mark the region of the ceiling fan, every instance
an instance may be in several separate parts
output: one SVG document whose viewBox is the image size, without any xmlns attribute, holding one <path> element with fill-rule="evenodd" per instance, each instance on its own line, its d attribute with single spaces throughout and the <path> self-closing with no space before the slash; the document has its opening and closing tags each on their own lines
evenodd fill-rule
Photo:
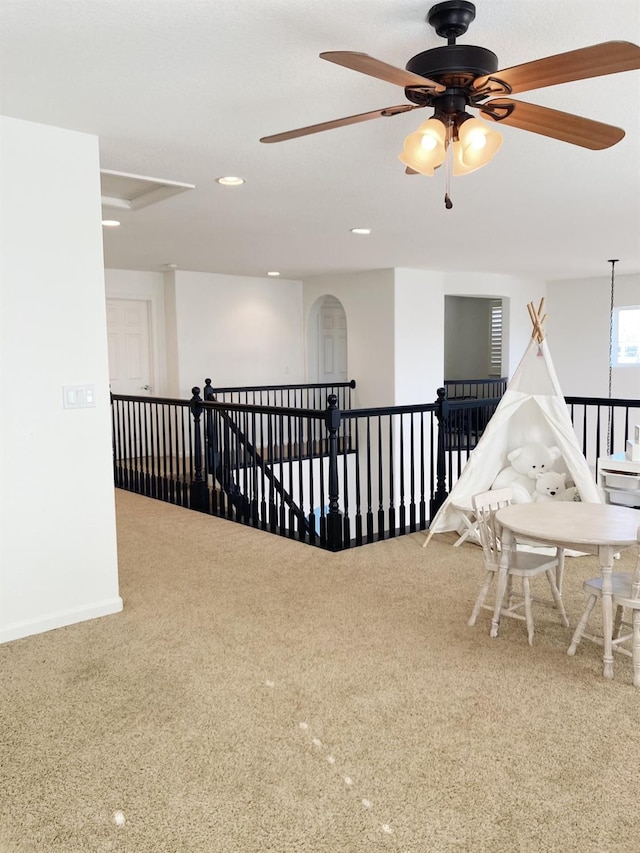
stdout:
<svg viewBox="0 0 640 853">
<path fill-rule="evenodd" d="M 274 143 L 381 117 L 388 117 L 426 107 L 434 108 L 434 114 L 406 138 L 400 158 L 409 174 L 433 175 L 435 169 L 444 163 L 447 175 L 446 207 L 452 207 L 449 192 L 449 175 L 463 175 L 486 165 L 499 149 L 503 138 L 489 123 L 501 123 L 594 150 L 611 147 L 625 136 L 623 129 L 571 114 L 513 99 L 512 95 L 553 85 L 640 68 L 640 47 L 630 42 L 610 41 L 498 70 L 498 58 L 493 52 L 483 47 L 456 44 L 456 39 L 465 33 L 475 17 L 475 5 L 465 0 L 448 0 L 435 5 L 428 11 L 427 20 L 439 36 L 447 39 L 447 45 L 427 50 L 411 58 L 404 69 L 387 64 L 364 53 L 345 51 L 322 52 L 320 58 L 403 87 L 409 103 L 337 119 L 261 138 L 261 142 Z M 466 111 L 475 108 L 486 122 L 481 122 Z"/>
</svg>

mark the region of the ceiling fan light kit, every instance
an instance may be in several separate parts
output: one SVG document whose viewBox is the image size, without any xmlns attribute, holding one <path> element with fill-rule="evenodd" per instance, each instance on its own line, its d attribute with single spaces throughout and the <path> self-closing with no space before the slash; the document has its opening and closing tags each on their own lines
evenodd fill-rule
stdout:
<svg viewBox="0 0 640 853">
<path fill-rule="evenodd" d="M 456 115 L 452 121 L 447 117 L 432 116 L 404 140 L 404 148 L 398 158 L 413 172 L 433 177 L 435 169 L 444 163 L 450 146 L 452 150 L 453 175 L 467 174 L 487 164 L 496 154 L 502 143 L 502 135 L 466 113 Z"/>
<path fill-rule="evenodd" d="M 434 114 L 406 138 L 399 159 L 405 164 L 407 173 L 431 176 L 444 163 L 447 178 L 446 207 L 451 207 L 448 189 L 450 175 L 462 175 L 476 170 L 490 162 L 502 144 L 502 137 L 490 124 L 500 123 L 593 150 L 609 148 L 624 138 L 624 130 L 604 123 L 514 99 L 512 95 L 544 87 L 611 74 L 640 69 L 640 46 L 629 42 L 611 41 L 536 60 L 500 70 L 497 55 L 483 47 L 456 44 L 456 39 L 465 33 L 475 17 L 475 5 L 465 0 L 448 0 L 432 6 L 426 19 L 440 37 L 447 38 L 447 45 L 426 50 L 411 58 L 402 70 L 363 53 L 344 51 L 322 52 L 320 58 L 402 87 L 410 104 L 390 107 L 317 124 L 261 138 L 262 143 L 278 142 L 381 117 L 390 117 L 415 109 L 432 107 Z M 472 117 L 467 109 L 476 109 L 484 122 Z"/>
</svg>

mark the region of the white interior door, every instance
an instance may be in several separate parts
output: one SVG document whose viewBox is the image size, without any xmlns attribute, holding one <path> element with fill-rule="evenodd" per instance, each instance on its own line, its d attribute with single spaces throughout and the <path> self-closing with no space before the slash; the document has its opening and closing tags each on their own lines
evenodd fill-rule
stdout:
<svg viewBox="0 0 640 853">
<path fill-rule="evenodd" d="M 107 321 L 110 385 L 113 394 L 145 396 L 152 394 L 149 317 L 149 303 L 142 300 L 107 299 Z"/>
<path fill-rule="evenodd" d="M 319 382 L 329 384 L 347 381 L 347 329 L 346 316 L 342 304 L 336 299 L 332 297 L 326 297 L 322 305 L 319 314 Z"/>
</svg>

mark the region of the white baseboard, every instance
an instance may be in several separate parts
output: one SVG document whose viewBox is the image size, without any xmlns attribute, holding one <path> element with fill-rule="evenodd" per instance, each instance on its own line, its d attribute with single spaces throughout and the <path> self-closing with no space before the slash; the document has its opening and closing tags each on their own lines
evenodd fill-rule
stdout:
<svg viewBox="0 0 640 853">
<path fill-rule="evenodd" d="M 11 624 L 0 630 L 0 643 L 3 643 L 52 630 L 80 622 L 120 612 L 123 608 L 123 600 L 119 596 L 113 599 L 90 606 L 56 613 L 43 618 Z"/>
</svg>

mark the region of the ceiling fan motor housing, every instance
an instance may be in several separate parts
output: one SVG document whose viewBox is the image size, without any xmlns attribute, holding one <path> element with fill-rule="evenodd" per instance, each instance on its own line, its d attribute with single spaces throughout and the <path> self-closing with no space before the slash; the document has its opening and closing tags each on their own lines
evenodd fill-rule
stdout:
<svg viewBox="0 0 640 853">
<path fill-rule="evenodd" d="M 425 51 L 411 58 L 406 65 L 407 70 L 425 78 L 441 83 L 448 88 L 467 88 L 476 78 L 495 73 L 498 69 L 498 58 L 495 53 L 485 48 L 469 45 L 447 45 Z M 433 104 L 438 96 L 408 87 L 405 91 L 407 98 L 417 104 Z"/>
</svg>

